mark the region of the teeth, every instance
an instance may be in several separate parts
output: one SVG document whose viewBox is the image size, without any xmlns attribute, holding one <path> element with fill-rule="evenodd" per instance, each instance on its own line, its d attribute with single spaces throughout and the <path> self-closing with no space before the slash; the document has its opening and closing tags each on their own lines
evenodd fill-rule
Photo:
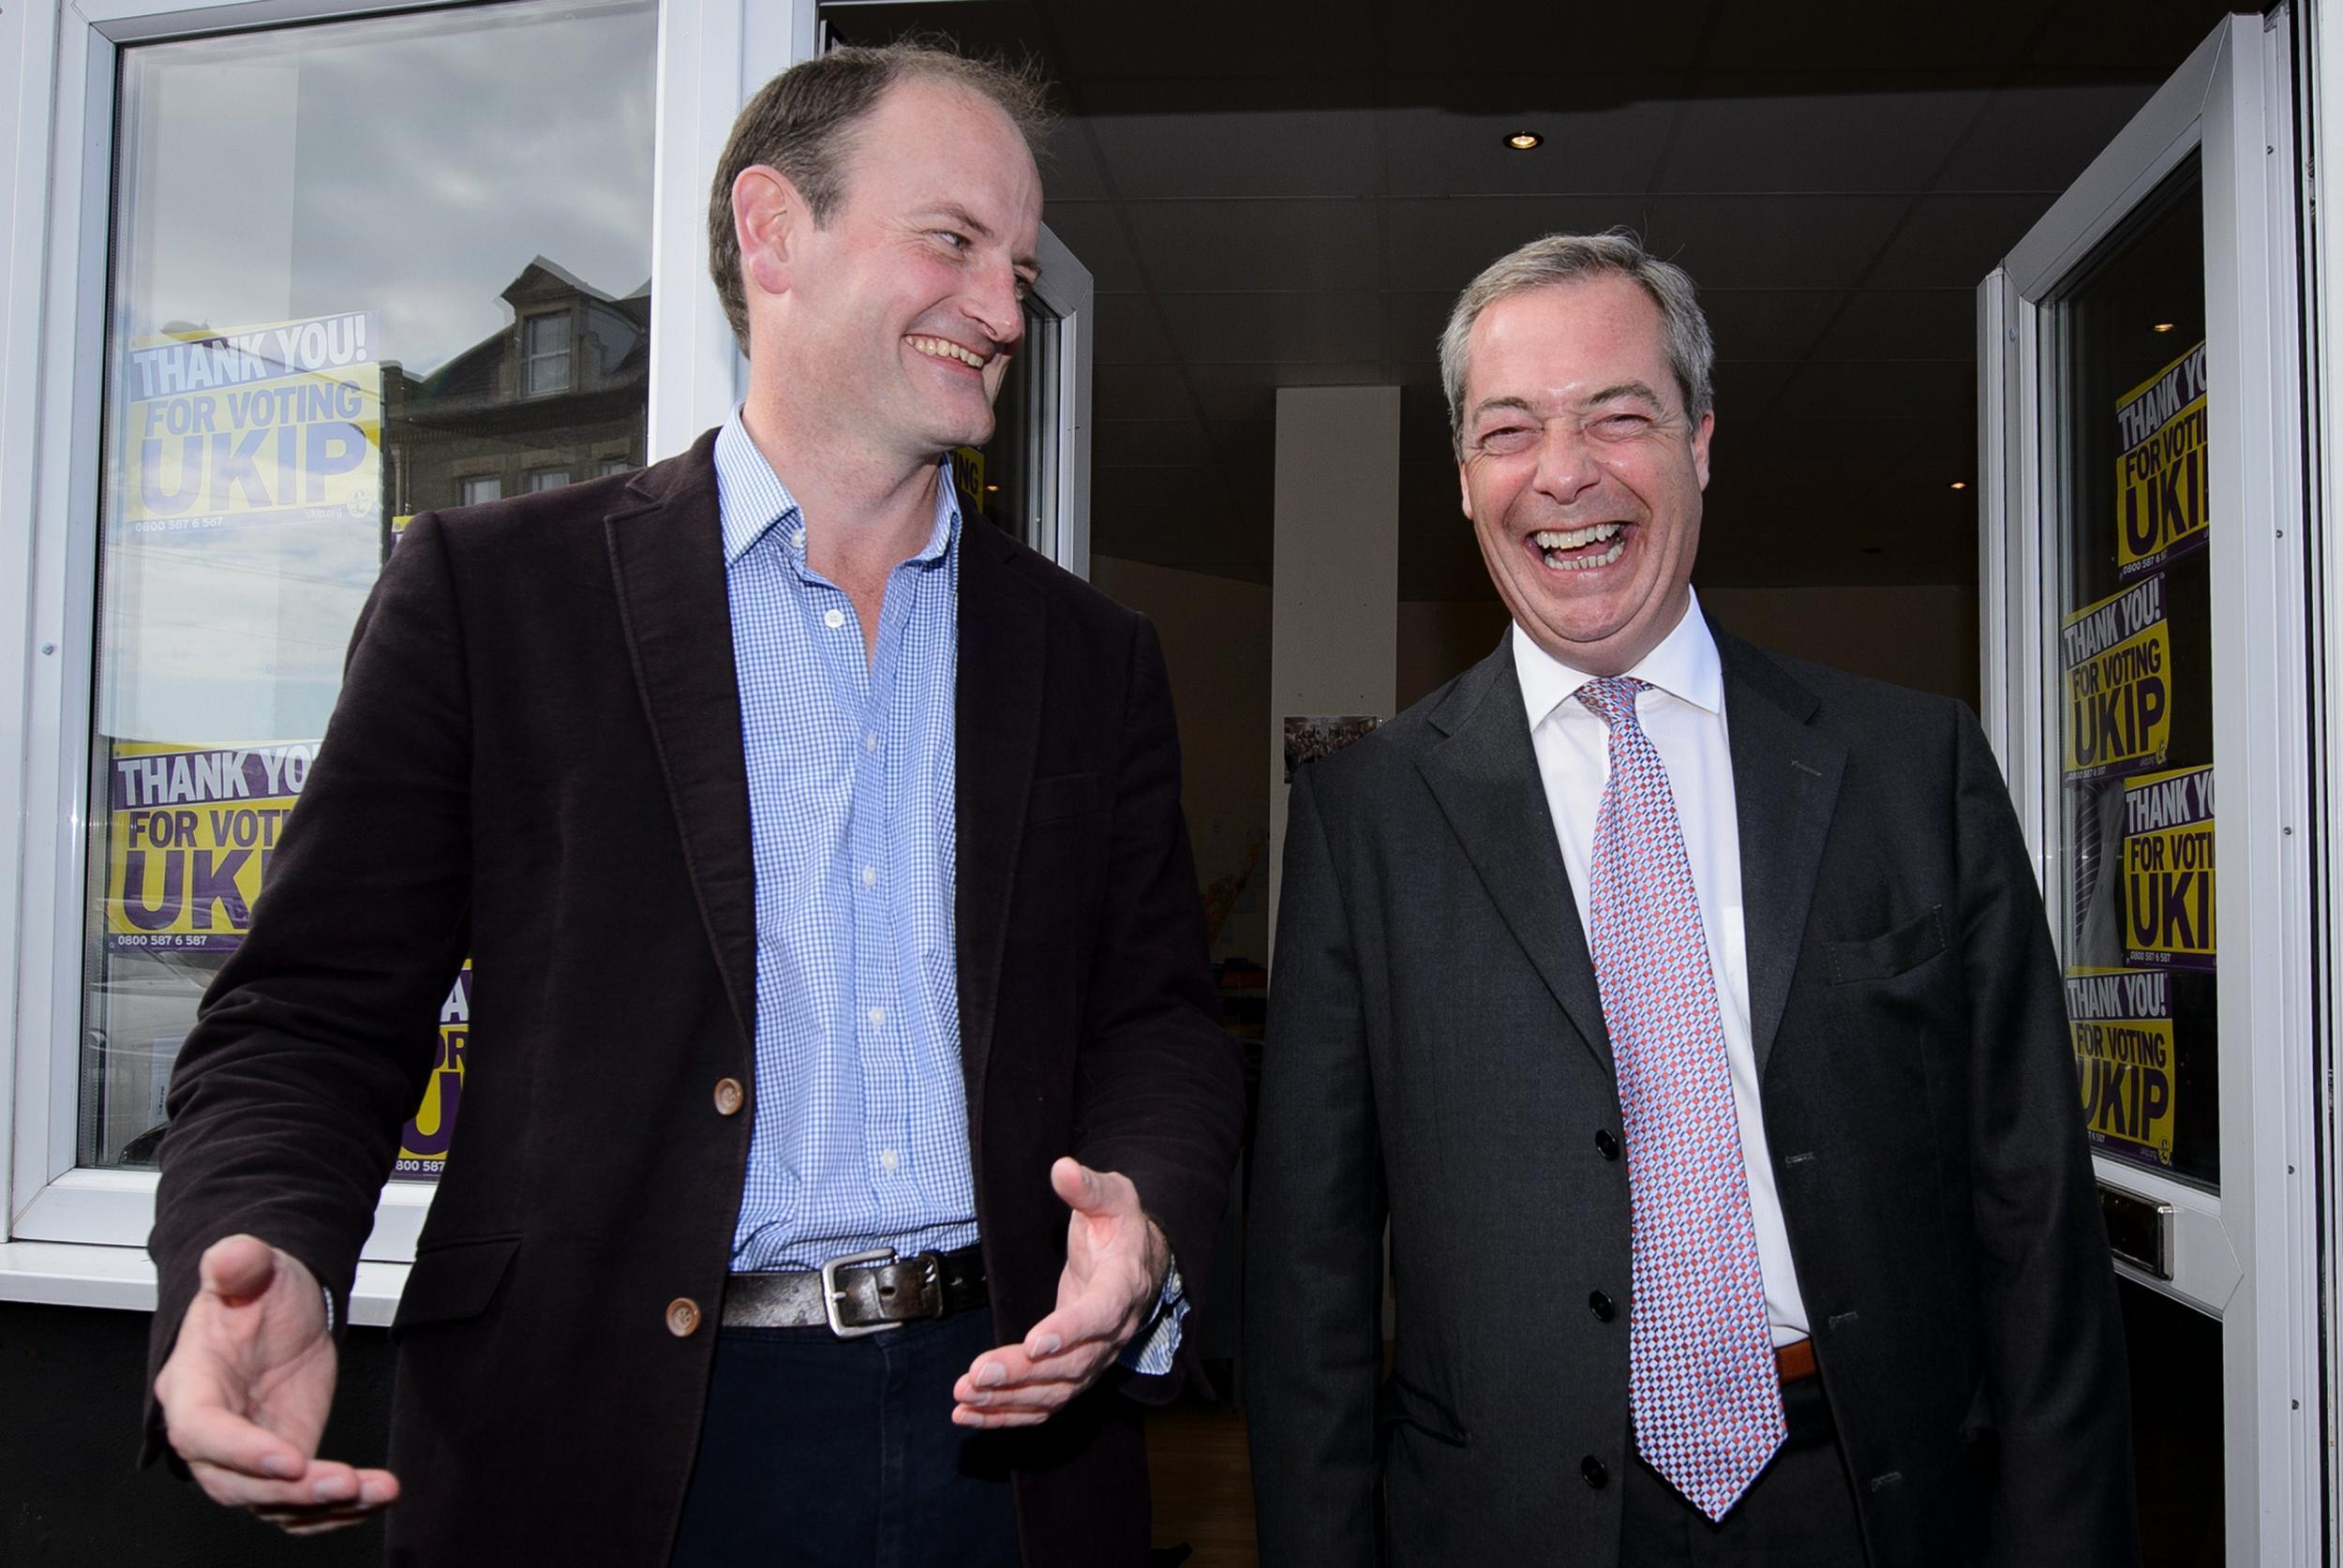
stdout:
<svg viewBox="0 0 2343 1568">
<path fill-rule="evenodd" d="M 1552 546 L 1544 558 L 1545 563 L 1549 570 L 1568 572 L 1596 569 L 1608 566 L 1619 560 L 1624 553 L 1625 541 L 1621 539 L 1600 557 L 1583 557 L 1564 559 L 1552 552 Z M 1541 541 L 1548 537 L 1575 537 L 1576 535 L 1542 535 Z"/>
<path fill-rule="evenodd" d="M 1545 530 L 1534 534 L 1534 543 L 1544 551 L 1579 548 L 1611 537 L 1619 532 L 1621 525 L 1614 523 L 1600 523 L 1567 531 Z"/>
<path fill-rule="evenodd" d="M 989 361 L 989 356 L 979 356 L 954 342 L 935 337 L 914 336 L 906 339 L 916 350 L 932 357 L 954 359 L 981 370 Z"/>
</svg>

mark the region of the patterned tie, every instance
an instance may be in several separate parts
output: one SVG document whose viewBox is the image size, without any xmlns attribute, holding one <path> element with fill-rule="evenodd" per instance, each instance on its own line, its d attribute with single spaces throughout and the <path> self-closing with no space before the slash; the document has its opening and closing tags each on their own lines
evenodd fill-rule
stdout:
<svg viewBox="0 0 2343 1568">
<path fill-rule="evenodd" d="M 1624 677 L 1590 679 L 1574 694 L 1608 725 L 1610 775 L 1600 806 L 1590 874 L 1590 948 L 1614 1061 L 1624 1127 L 1632 1214 L 1631 1409 L 1640 1452 L 1652 1468 L 1713 1521 L 1724 1517 L 1783 1441 L 1785 1426 L 1716 992 L 1691 868 L 1663 759 L 1637 722 L 1635 701 L 1648 683 Z"/>
</svg>

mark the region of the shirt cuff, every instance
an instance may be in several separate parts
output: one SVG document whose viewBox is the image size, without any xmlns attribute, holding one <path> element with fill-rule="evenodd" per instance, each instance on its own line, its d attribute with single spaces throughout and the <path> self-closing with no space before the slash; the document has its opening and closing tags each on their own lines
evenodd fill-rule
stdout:
<svg viewBox="0 0 2343 1568">
<path fill-rule="evenodd" d="M 1118 1365 L 1140 1375 L 1159 1376 L 1171 1372 L 1181 1340 L 1184 1322 L 1190 1307 L 1175 1259 L 1172 1263 L 1149 1325 L 1139 1332 L 1118 1359 Z"/>
</svg>

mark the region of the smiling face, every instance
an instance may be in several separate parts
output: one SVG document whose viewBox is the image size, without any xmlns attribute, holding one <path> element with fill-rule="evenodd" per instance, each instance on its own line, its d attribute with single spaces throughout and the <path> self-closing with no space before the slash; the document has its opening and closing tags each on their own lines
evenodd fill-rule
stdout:
<svg viewBox="0 0 2343 1568">
<path fill-rule="evenodd" d="M 1640 284 L 1614 272 L 1505 295 L 1483 311 L 1472 326 L 1462 405 L 1460 489 L 1491 577 L 1515 620 L 1545 650 L 1579 671 L 1604 676 L 1628 672 L 1673 630 L 1690 601 L 1687 589 L 1698 545 L 1712 417 L 1692 424 L 1668 363 L 1661 311 Z"/>
<path fill-rule="evenodd" d="M 814 224 L 792 193 L 777 200 L 778 230 L 763 230 L 759 203 L 736 184 L 736 205 L 757 234 L 743 233 L 744 266 L 752 288 L 752 357 L 770 357 L 774 383 L 822 425 L 876 458 L 929 461 L 957 444 L 982 444 L 994 427 L 992 402 L 1023 332 L 1022 298 L 1034 276 L 1042 193 L 1034 160 L 1012 121 L 988 99 L 949 82 L 914 78 L 892 86 L 850 134 L 842 197 L 826 226 Z M 741 182 L 780 181 L 770 170 L 752 169 Z"/>
</svg>

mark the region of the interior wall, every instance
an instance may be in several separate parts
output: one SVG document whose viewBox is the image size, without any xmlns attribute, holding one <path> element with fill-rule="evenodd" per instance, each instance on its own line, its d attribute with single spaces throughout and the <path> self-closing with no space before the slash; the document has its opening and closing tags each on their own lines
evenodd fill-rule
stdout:
<svg viewBox="0 0 2343 1568">
<path fill-rule="evenodd" d="M 1183 747 L 1183 798 L 1208 909 L 1220 916 L 1212 945 L 1213 957 L 1261 959 L 1267 954 L 1268 800 L 1263 784 L 1270 767 L 1271 590 L 1265 585 L 1094 554 L 1091 574 L 1094 584 L 1112 598 L 1149 616 L 1164 646 Z"/>
<path fill-rule="evenodd" d="M 1958 697 L 1975 708 L 1979 695 L 1978 595 L 1973 584 L 1699 589 L 1701 603 L 1714 622 L 1763 648 L 1910 687 Z M 1398 607 L 1397 700 L 1404 709 L 1495 649 L 1508 620 L 1501 603 L 1493 600 L 1403 602 Z"/>
</svg>

